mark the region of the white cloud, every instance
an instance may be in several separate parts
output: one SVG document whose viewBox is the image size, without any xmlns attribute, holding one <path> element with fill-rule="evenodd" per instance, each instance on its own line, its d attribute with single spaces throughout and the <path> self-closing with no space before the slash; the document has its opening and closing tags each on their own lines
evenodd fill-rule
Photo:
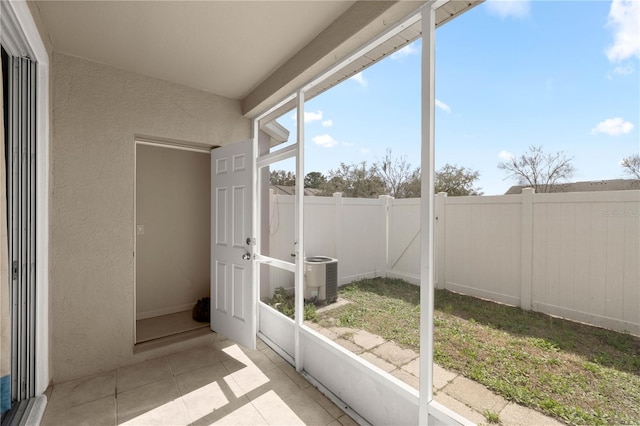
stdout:
<svg viewBox="0 0 640 426">
<path fill-rule="evenodd" d="M 613 0 L 610 8 L 607 25 L 613 29 L 614 42 L 606 51 L 607 58 L 612 62 L 619 62 L 630 58 L 634 56 L 640 57 L 640 3 L 636 0 Z"/>
<path fill-rule="evenodd" d="M 435 106 L 439 108 L 448 113 L 451 113 L 451 109 L 450 106 L 443 102 L 438 99 L 435 99 Z"/>
<path fill-rule="evenodd" d="M 498 157 L 503 160 L 506 161 L 507 161 L 513 158 L 514 156 L 514 154 L 510 152 L 505 150 L 501 150 L 498 154 Z"/>
<path fill-rule="evenodd" d="M 622 75 L 624 76 L 633 74 L 635 70 L 633 64 L 629 63 L 628 64 L 619 66 L 617 66 L 610 72 L 606 76 L 608 80 L 612 80 L 613 79 L 613 75 Z"/>
<path fill-rule="evenodd" d="M 349 142 L 342 142 L 342 145 L 346 147 L 352 147 L 356 144 Z"/>
<path fill-rule="evenodd" d="M 348 79 L 353 80 L 360 84 L 361 86 L 366 87 L 368 82 L 367 81 L 364 77 L 362 72 L 359 72 Z"/>
<path fill-rule="evenodd" d="M 312 141 L 316 144 L 317 144 L 326 148 L 330 148 L 336 146 L 338 143 L 333 137 L 327 134 L 323 134 L 325 135 L 319 135 L 312 138 Z"/>
<path fill-rule="evenodd" d="M 516 18 L 524 18 L 529 16 L 530 12 L 530 0 L 486 0 L 486 7 L 489 14 L 496 15 L 502 19 L 511 17 Z"/>
<path fill-rule="evenodd" d="M 598 124 L 593 130 L 592 128 L 591 134 L 603 133 L 607 134 L 611 136 L 618 136 L 624 134 L 630 133 L 634 127 L 632 123 L 625 121 L 619 117 L 614 118 L 606 119 Z"/>
<path fill-rule="evenodd" d="M 629 65 L 615 67 L 612 71 L 613 74 L 625 75 L 629 75 L 633 73 L 634 72 L 634 68 L 632 64 L 627 64 Z"/>
<path fill-rule="evenodd" d="M 415 42 L 407 45 L 395 52 L 391 55 L 391 59 L 395 60 L 404 58 L 414 54 L 420 53 L 418 47 Z"/>
<path fill-rule="evenodd" d="M 323 112 L 320 110 L 316 111 L 318 112 L 305 112 L 304 115 L 304 122 L 309 122 L 322 120 L 323 116 Z M 297 112 L 294 112 L 291 117 L 291 119 L 295 121 L 297 118 Z"/>
<path fill-rule="evenodd" d="M 331 127 L 333 124 L 332 120 L 330 119 L 326 120 L 321 122 L 323 123 L 321 123 L 323 127 Z"/>
<path fill-rule="evenodd" d="M 366 148 L 361 148 L 360 151 L 362 154 L 369 154 L 371 152 L 370 149 Z"/>
</svg>

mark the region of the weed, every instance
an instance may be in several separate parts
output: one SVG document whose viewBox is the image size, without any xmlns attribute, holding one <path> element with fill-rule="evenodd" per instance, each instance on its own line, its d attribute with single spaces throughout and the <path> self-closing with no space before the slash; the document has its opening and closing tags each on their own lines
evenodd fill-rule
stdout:
<svg viewBox="0 0 640 426">
<path fill-rule="evenodd" d="M 483 414 L 489 424 L 498 424 L 500 423 L 499 414 L 493 411 L 489 410 L 484 410 Z"/>
</svg>

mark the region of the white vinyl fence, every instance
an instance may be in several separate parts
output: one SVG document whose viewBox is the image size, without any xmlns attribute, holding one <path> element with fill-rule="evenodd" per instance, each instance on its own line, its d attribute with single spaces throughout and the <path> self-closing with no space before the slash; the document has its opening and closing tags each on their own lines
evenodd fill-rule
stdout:
<svg viewBox="0 0 640 426">
<path fill-rule="evenodd" d="M 436 196 L 435 253 L 436 287 L 488 299 L 595 325 L 640 335 L 640 190 L 538 194 L 526 188 L 521 195 L 459 197 Z M 341 286 L 359 278 L 379 276 L 399 277 L 419 285 L 420 265 L 420 199 L 395 199 L 385 196 L 375 199 L 352 199 L 336 194 L 332 197 L 305 197 L 305 243 L 307 256 L 324 255 L 338 259 L 338 281 Z M 293 252 L 293 196 L 278 196 L 271 197 L 272 233 L 269 247 L 273 256 L 285 258 Z M 276 215 L 278 226 L 273 226 Z"/>
</svg>

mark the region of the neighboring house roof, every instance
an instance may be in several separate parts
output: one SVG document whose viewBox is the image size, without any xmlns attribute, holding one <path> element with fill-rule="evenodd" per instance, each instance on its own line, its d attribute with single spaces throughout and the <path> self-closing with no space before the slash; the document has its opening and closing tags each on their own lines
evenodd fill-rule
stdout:
<svg viewBox="0 0 640 426">
<path fill-rule="evenodd" d="M 640 190 L 640 180 L 634 179 L 614 179 L 612 180 L 584 181 L 551 185 L 549 192 L 559 193 L 570 192 L 610 191 L 619 190 Z M 532 186 L 514 185 L 504 194 L 506 195 L 521 194 L 523 188 L 527 188 Z"/>
<path fill-rule="evenodd" d="M 275 185 L 270 185 L 270 189 L 273 190 L 275 195 L 295 195 L 295 186 Z M 317 196 L 321 192 L 319 189 L 311 188 L 304 188 L 304 196 Z"/>
</svg>

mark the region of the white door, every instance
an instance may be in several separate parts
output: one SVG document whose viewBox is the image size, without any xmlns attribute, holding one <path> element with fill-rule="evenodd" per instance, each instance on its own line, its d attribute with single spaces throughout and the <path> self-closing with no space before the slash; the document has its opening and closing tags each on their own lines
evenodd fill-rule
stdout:
<svg viewBox="0 0 640 426">
<path fill-rule="evenodd" d="M 213 149 L 211 153 L 212 165 L 211 169 L 212 189 L 211 204 L 212 223 L 211 230 L 211 329 L 251 349 L 255 349 L 256 337 L 256 305 L 253 275 L 253 238 L 252 219 L 253 197 L 253 142 L 249 140 Z"/>
</svg>

